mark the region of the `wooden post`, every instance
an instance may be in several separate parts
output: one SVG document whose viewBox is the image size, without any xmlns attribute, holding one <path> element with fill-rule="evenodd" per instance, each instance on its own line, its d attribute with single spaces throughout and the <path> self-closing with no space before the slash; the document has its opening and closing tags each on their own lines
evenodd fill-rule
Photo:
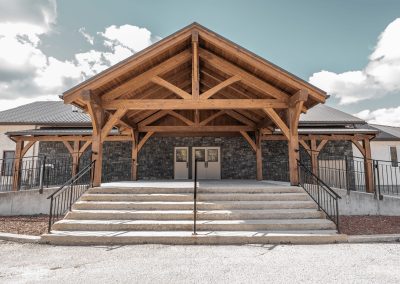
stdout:
<svg viewBox="0 0 400 284">
<path fill-rule="evenodd" d="M 314 175 L 318 176 L 318 157 L 319 153 L 317 150 L 317 142 L 315 138 L 312 138 L 311 141 L 311 152 L 310 150 L 311 157 L 311 161 L 312 171 L 314 174 Z"/>
<path fill-rule="evenodd" d="M 19 140 L 16 142 L 16 146 L 15 157 L 13 167 L 13 182 L 12 187 L 13 191 L 18 191 L 20 186 L 21 176 L 21 163 L 23 156 L 22 154 L 24 146 L 24 142 L 23 140 Z"/>
<path fill-rule="evenodd" d="M 134 181 L 138 180 L 137 170 L 138 164 L 137 162 L 138 158 L 138 152 L 139 136 L 137 131 L 134 131 L 133 133 L 132 146 L 132 158 L 131 175 L 131 179 Z"/>
<path fill-rule="evenodd" d="M 79 151 L 80 151 L 80 142 L 79 140 L 72 142 L 74 143 L 73 145 L 72 162 L 72 176 L 75 176 L 79 171 L 79 158 L 81 154 Z"/>
<path fill-rule="evenodd" d="M 373 172 L 373 168 L 371 154 L 370 142 L 368 138 L 364 138 L 363 142 L 363 146 L 365 153 L 364 158 L 365 176 L 366 192 L 371 193 L 375 192 L 374 191 Z"/>
<path fill-rule="evenodd" d="M 263 180 L 262 153 L 262 141 L 261 137 L 262 137 L 261 133 L 258 131 L 257 130 L 255 134 L 256 138 L 256 168 L 257 170 L 256 175 L 256 179 L 259 181 Z"/>
</svg>

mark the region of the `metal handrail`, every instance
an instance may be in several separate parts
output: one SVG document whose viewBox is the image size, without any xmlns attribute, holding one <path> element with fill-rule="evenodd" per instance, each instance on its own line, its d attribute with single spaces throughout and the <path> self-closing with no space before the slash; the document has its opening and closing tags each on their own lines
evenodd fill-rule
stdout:
<svg viewBox="0 0 400 284">
<path fill-rule="evenodd" d="M 303 164 L 298 160 L 297 161 L 299 169 L 299 183 L 312 199 L 316 202 L 318 206 L 318 210 L 322 210 L 330 220 L 334 222 L 339 233 L 339 209 L 338 200 L 342 198 L 323 181 Z"/>
<path fill-rule="evenodd" d="M 95 160 L 78 172 L 75 176 L 70 179 L 65 183 L 58 189 L 53 193 L 46 198 L 50 200 L 50 205 L 48 227 L 48 232 L 50 232 L 53 224 L 58 220 L 60 216 L 64 216 L 67 211 L 71 211 L 73 205 L 82 195 L 88 188 L 93 186 L 93 180 L 95 165 Z M 79 184 L 82 178 L 90 171 L 89 181 L 85 183 Z"/>
<path fill-rule="evenodd" d="M 197 163 L 197 159 L 195 159 L 194 168 L 194 179 L 193 177 L 194 183 L 193 202 L 193 235 L 197 235 L 197 230 L 196 226 L 197 220 L 197 167 L 198 167 Z"/>
</svg>

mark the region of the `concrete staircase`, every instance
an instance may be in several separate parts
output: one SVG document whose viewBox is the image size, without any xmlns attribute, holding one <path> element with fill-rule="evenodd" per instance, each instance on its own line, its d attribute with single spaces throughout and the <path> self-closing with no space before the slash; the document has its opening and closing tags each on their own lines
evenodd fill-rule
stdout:
<svg viewBox="0 0 400 284">
<path fill-rule="evenodd" d="M 47 243 L 69 245 L 100 244 L 139 244 L 150 243 L 173 244 L 234 244 L 257 243 L 328 243 L 344 241 L 346 237 L 337 233 L 334 223 L 326 219 L 321 211 L 318 211 L 316 205 L 302 189 L 297 187 L 275 185 L 260 187 L 200 187 L 198 193 L 197 235 L 193 236 L 193 188 L 137 187 L 114 187 L 92 188 L 75 203 L 72 211 L 68 213 L 64 219 L 55 223 L 50 234 L 43 235 L 42 240 Z"/>
</svg>

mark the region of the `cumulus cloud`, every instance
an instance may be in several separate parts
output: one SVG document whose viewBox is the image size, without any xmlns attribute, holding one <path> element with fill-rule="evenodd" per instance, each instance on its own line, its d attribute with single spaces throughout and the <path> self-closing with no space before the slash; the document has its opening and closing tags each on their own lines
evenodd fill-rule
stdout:
<svg viewBox="0 0 400 284">
<path fill-rule="evenodd" d="M 60 60 L 54 57 L 46 55 L 41 48 L 41 36 L 50 34 L 57 18 L 56 7 L 56 2 L 51 0 L 25 1 L 21 0 L 5 1 L 0 0 L 0 109 L 5 109 L 39 99 L 56 99 L 63 91 L 111 66 L 146 47 L 159 39 L 146 29 L 130 25 L 117 26 L 113 25 L 98 33 L 91 35 L 82 27 L 79 31 L 87 41 L 93 45 L 94 41 L 103 43 L 103 48 L 99 50 L 93 49 L 73 55 L 69 60 Z"/>
<path fill-rule="evenodd" d="M 323 70 L 314 74 L 309 78 L 309 82 L 319 87 L 324 90 L 329 94 L 339 99 L 339 104 L 345 105 L 369 99 L 375 99 L 384 97 L 384 96 L 400 92 L 400 17 L 388 25 L 379 37 L 375 49 L 369 57 L 369 63 L 361 70 L 350 71 L 338 74 L 333 72 Z"/>
<path fill-rule="evenodd" d="M 364 110 L 360 112 L 355 114 L 355 116 L 374 124 L 388 125 L 395 126 L 400 126 L 400 105 L 399 107 L 391 108 L 383 108 L 371 111 L 372 110 Z"/>
</svg>

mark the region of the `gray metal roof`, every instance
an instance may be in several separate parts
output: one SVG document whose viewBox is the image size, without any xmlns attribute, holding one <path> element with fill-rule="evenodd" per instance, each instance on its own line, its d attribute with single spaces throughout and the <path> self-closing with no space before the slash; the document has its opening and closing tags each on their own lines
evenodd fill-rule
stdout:
<svg viewBox="0 0 400 284">
<path fill-rule="evenodd" d="M 0 112 L 0 124 L 38 125 L 72 126 L 91 126 L 90 117 L 85 113 L 71 105 L 66 105 L 61 101 L 38 101 Z"/>
<path fill-rule="evenodd" d="M 304 125 L 307 124 L 361 124 L 365 124 L 365 121 L 361 119 L 349 114 L 328 106 L 324 104 L 319 104 L 308 110 L 306 114 L 302 114 L 300 117 L 300 121 L 299 123 Z"/>
<path fill-rule="evenodd" d="M 6 135 L 11 136 L 45 136 L 49 135 L 60 136 L 88 135 L 92 135 L 92 128 L 42 128 L 40 129 L 33 129 L 16 131 L 12 131 L 5 133 Z M 120 132 L 116 129 L 112 129 L 109 134 L 112 135 L 116 135 Z"/>
<path fill-rule="evenodd" d="M 381 132 L 373 139 L 376 141 L 395 141 L 400 140 L 400 127 L 389 126 L 373 124 L 370 124 L 371 128 L 379 130 Z"/>
<path fill-rule="evenodd" d="M 299 128 L 298 131 L 299 134 L 377 134 L 379 131 L 375 129 L 367 128 Z M 282 133 L 280 129 L 275 129 L 273 134 L 278 134 Z"/>
</svg>

